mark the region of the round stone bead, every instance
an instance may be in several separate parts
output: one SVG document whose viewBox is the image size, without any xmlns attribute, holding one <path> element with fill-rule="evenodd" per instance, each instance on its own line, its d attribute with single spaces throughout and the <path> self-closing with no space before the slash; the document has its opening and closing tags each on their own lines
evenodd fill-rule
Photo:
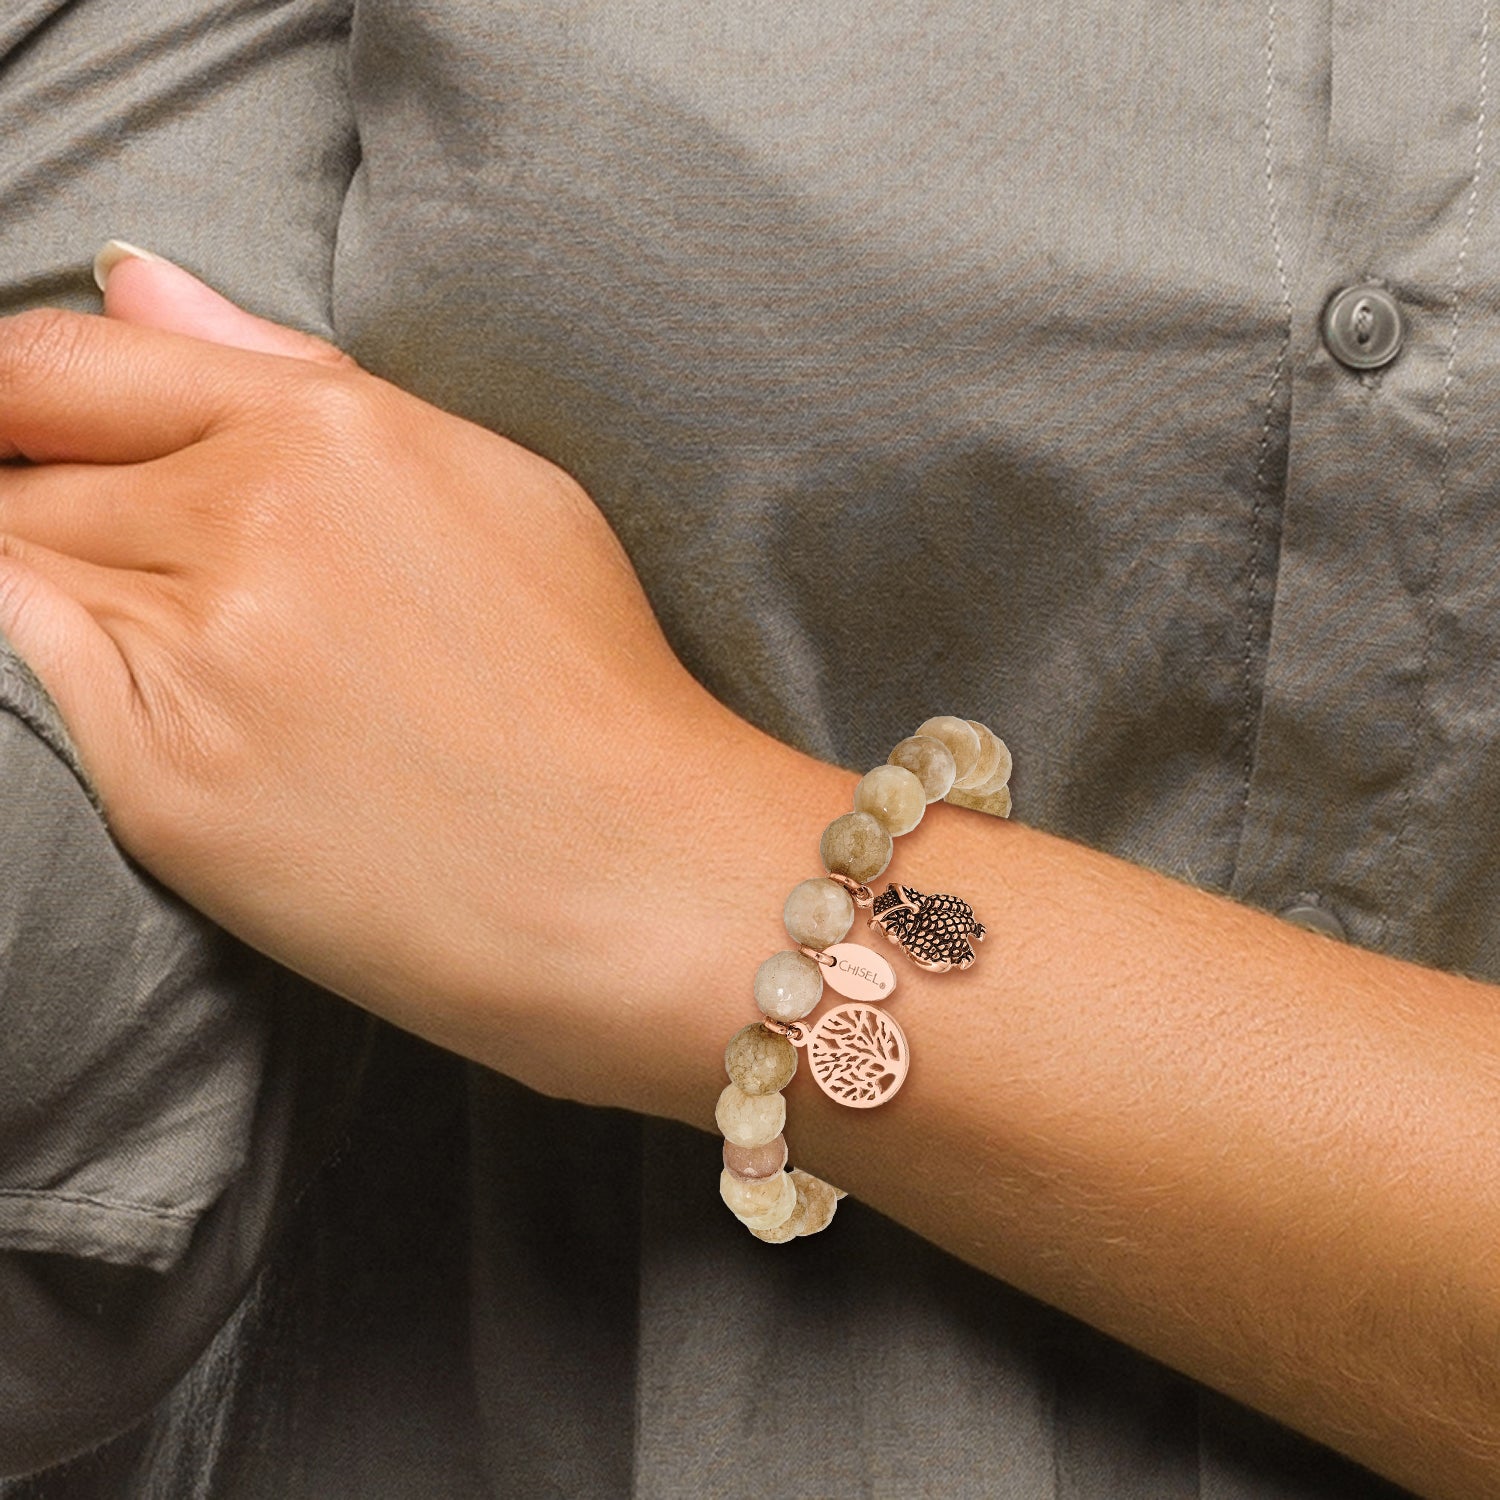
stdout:
<svg viewBox="0 0 1500 1500">
<path fill-rule="evenodd" d="M 801 1221 L 797 1233 L 801 1235 L 811 1234 L 825 1229 L 834 1216 L 838 1200 L 845 1195 L 842 1191 L 808 1173 L 797 1173 L 799 1202 L 796 1214 Z"/>
<path fill-rule="evenodd" d="M 793 1180 L 796 1190 L 796 1205 L 791 1215 L 780 1224 L 770 1229 L 751 1230 L 757 1237 L 769 1243 L 784 1243 L 792 1238 L 822 1231 L 832 1219 L 838 1200 L 845 1195 L 841 1191 L 805 1172 L 794 1170 L 788 1176 Z"/>
<path fill-rule="evenodd" d="M 968 721 L 951 715 L 941 715 L 926 720 L 915 732 L 915 736 L 929 736 L 939 739 L 947 746 L 955 761 L 955 787 L 965 790 L 967 777 L 973 772 L 979 757 L 979 740 Z"/>
<path fill-rule="evenodd" d="M 758 967 L 754 983 L 754 997 L 763 1014 L 788 1023 L 808 1015 L 819 1004 L 823 991 L 822 965 L 798 950 L 788 949 L 773 954 Z"/>
<path fill-rule="evenodd" d="M 916 735 L 903 740 L 892 750 L 887 762 L 913 772 L 922 784 L 928 804 L 944 798 L 952 786 L 957 770 L 952 754 L 942 741 L 927 735 Z"/>
<path fill-rule="evenodd" d="M 1007 785 L 1011 777 L 1013 766 L 1011 753 L 1005 743 L 997 737 L 996 743 L 1000 752 L 995 769 L 989 780 L 973 790 L 982 795 L 987 795 Z"/>
<path fill-rule="evenodd" d="M 977 791 L 1008 782 L 1010 767 L 1010 757 L 1007 747 L 988 727 L 976 721 L 967 721 L 975 731 L 980 743 L 980 757 L 970 777 L 969 784 L 959 789 Z"/>
<path fill-rule="evenodd" d="M 721 1172 L 720 1193 L 727 1206 L 738 1215 L 758 1215 L 779 1204 L 784 1191 L 780 1182 L 774 1177 L 752 1180 L 742 1179 L 726 1168 Z"/>
<path fill-rule="evenodd" d="M 755 1229 L 751 1231 L 757 1239 L 774 1244 L 785 1243 L 798 1236 L 799 1215 L 802 1205 L 802 1197 L 796 1194 L 794 1210 L 791 1215 L 779 1225 L 769 1230 Z"/>
<path fill-rule="evenodd" d="M 825 878 L 811 878 L 798 883 L 789 894 L 784 909 L 784 923 L 793 941 L 820 951 L 843 939 L 852 925 L 854 916 L 853 900 L 847 890 L 836 882 Z"/>
<path fill-rule="evenodd" d="M 751 1023 L 735 1033 L 725 1048 L 725 1068 L 730 1080 L 748 1095 L 765 1095 L 778 1092 L 791 1080 L 797 1069 L 797 1051 L 788 1039 L 769 1030 L 762 1023 Z"/>
<path fill-rule="evenodd" d="M 1011 788 L 1002 785 L 992 792 L 977 791 L 971 792 L 951 791 L 946 799 L 949 804 L 972 809 L 995 817 L 1009 818 L 1012 806 Z"/>
<path fill-rule="evenodd" d="M 723 1167 L 738 1177 L 748 1180 L 762 1180 L 782 1171 L 786 1164 L 789 1152 L 784 1134 L 776 1136 L 772 1141 L 756 1147 L 742 1147 L 726 1141 L 723 1147 Z"/>
<path fill-rule="evenodd" d="M 827 826 L 820 844 L 820 853 L 824 867 L 832 873 L 843 874 L 861 883 L 875 879 L 887 868 L 893 853 L 892 836 L 878 818 L 866 812 L 857 811 L 842 815 Z"/>
<path fill-rule="evenodd" d="M 785 1125 L 786 1109 L 784 1097 L 779 1093 L 756 1095 L 747 1094 L 734 1083 L 729 1083 L 721 1093 L 716 1108 L 716 1122 L 722 1135 L 732 1144 L 745 1147 L 756 1147 L 766 1144 L 782 1133 Z"/>
<path fill-rule="evenodd" d="M 923 783 L 910 770 L 888 763 L 876 767 L 866 774 L 857 785 L 854 798 L 856 811 L 868 813 L 878 820 L 893 837 L 909 832 L 920 822 L 927 804 Z"/>
<path fill-rule="evenodd" d="M 721 1195 L 742 1223 L 752 1230 L 773 1229 L 784 1222 L 795 1212 L 798 1200 L 797 1189 L 789 1174 L 782 1172 L 775 1177 L 754 1183 L 742 1183 L 726 1170 L 721 1175 Z M 746 1188 L 756 1194 L 753 1206 L 745 1210 L 734 1209 L 734 1202 Z"/>
</svg>

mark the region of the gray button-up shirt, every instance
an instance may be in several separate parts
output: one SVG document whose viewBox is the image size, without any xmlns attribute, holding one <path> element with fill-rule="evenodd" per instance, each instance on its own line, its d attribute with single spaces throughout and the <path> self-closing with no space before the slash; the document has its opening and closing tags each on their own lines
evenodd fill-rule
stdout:
<svg viewBox="0 0 1500 1500">
<path fill-rule="evenodd" d="M 559 4 L 362 0 L 345 39 L 334 7 L 305 2 L 207 27 L 169 20 L 122 52 L 97 3 L 75 6 L 6 59 L 0 89 L 31 126 L 0 139 L 0 183 L 32 184 L 0 227 L 10 304 L 87 295 L 75 266 L 112 232 L 184 261 L 254 308 L 331 332 L 370 368 L 541 451 L 579 476 L 616 527 L 679 655 L 720 698 L 764 728 L 825 758 L 861 768 L 935 710 L 992 723 L 1017 751 L 1016 812 L 1027 821 L 1267 908 L 1320 907 L 1359 945 L 1500 979 L 1493 859 L 1500 771 L 1491 770 L 1500 592 L 1487 512 L 1500 405 L 1500 177 L 1492 164 L 1489 0 L 1267 6 L 900 0 L 792 7 L 766 0 L 559 0 Z M 832 1234 L 774 1253 L 727 1225 L 714 1191 L 716 1144 L 680 1126 L 561 1105 L 382 1033 L 345 1154 L 302 1201 L 250 1303 L 144 1438 L 107 1450 L 118 1475 L 190 1469 L 216 1495 L 982 1496 L 1010 1500 L 1270 1500 L 1393 1493 L 1345 1463 L 951 1259 L 850 1201 Z M 90 1168 L 211 1229 L 224 1186 L 271 1180 L 242 1144 L 260 1108 L 242 1070 L 192 1084 L 235 1102 L 234 1128 Z M 178 1318 L 205 1340 L 245 1284 L 162 1238 L 147 1253 L 122 1229 L 113 1255 L 184 1287 Z M 1333 356 L 1321 326 L 1332 297 L 1373 286 L 1398 310 L 1405 339 L 1393 361 L 1361 373 Z M 56 757 L 51 790 L 4 830 L 19 845 L 93 809 Z M 186 1079 L 202 1015 L 184 1003 L 146 1044 L 156 1075 Z M 150 999 L 111 929 L 119 975 L 77 1027 L 118 1029 Z M 66 1185 L 70 1115 L 53 1109 L 16 1137 Z M 4 972 L 3 1009 L 63 983 L 42 955 Z M 267 982 L 247 957 L 226 971 L 252 1017 Z M 275 1182 L 243 1243 L 260 1248 L 277 1224 Z M 111 217 L 79 215 L 81 185 L 108 183 Z M 139 1331 L 125 1340 L 157 1381 L 172 1368 Z M 242 1064 L 276 1024 L 261 1019 L 224 1056 Z M 178 912 L 184 964 L 214 939 Z M 0 1393 L 23 1388 L 17 1360 L 0 1351 Z M 91 1494 L 75 1468 L 46 1494 Z M 59 911 L 101 898 L 58 884 Z"/>
</svg>

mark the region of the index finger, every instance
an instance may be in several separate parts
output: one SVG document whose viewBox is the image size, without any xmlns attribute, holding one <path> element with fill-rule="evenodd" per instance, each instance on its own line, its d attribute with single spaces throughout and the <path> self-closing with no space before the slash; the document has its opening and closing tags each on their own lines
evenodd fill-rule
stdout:
<svg viewBox="0 0 1500 1500">
<path fill-rule="evenodd" d="M 0 319 L 0 459 L 128 463 L 160 458 L 193 444 L 244 401 L 252 383 L 251 364 L 272 359 L 292 370 L 305 367 L 300 361 L 221 348 L 186 336 L 55 309 L 39 309 Z"/>
</svg>

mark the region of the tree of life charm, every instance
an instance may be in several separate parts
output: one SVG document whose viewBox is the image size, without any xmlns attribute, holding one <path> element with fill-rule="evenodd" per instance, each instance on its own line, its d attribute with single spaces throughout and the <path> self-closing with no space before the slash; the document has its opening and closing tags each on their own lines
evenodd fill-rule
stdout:
<svg viewBox="0 0 1500 1500">
<path fill-rule="evenodd" d="M 907 885 L 892 884 L 874 901 L 869 926 L 883 932 L 889 941 L 902 949 L 920 967 L 935 972 L 969 968 L 977 957 L 970 943 L 984 940 L 985 932 L 968 903 L 955 896 L 939 894 L 926 895 Z"/>
<path fill-rule="evenodd" d="M 907 1039 L 898 1024 L 883 1009 L 871 1004 L 853 1001 L 827 1010 L 797 1044 L 806 1046 L 812 1075 L 820 1088 L 836 1102 L 854 1108 L 871 1108 L 885 1103 L 900 1089 L 910 1065 Z"/>
</svg>

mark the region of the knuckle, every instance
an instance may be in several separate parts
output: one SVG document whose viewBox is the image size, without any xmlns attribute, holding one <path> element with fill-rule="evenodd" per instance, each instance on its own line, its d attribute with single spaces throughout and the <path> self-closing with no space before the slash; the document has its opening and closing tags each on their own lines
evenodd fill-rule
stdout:
<svg viewBox="0 0 1500 1500">
<path fill-rule="evenodd" d="M 0 532 L 0 634 L 13 634 L 34 607 L 37 583 L 36 577 L 26 568 L 14 565 L 22 560 L 19 545 L 13 537 Z"/>
<path fill-rule="evenodd" d="M 91 321 L 84 315 L 48 307 L 28 310 L 0 321 L 0 392 L 21 388 L 39 379 L 63 374 L 79 360 Z"/>
<path fill-rule="evenodd" d="M 274 470 L 261 474 L 272 490 L 288 483 L 322 485 L 383 446 L 383 436 L 365 376 L 310 364 L 297 375 L 294 392 L 286 391 L 276 419 L 276 450 L 279 458 Z"/>
<path fill-rule="evenodd" d="M 358 373 L 352 365 L 347 369 L 332 367 L 318 371 L 316 377 L 308 382 L 304 410 L 309 421 L 318 431 L 340 433 L 357 432 L 367 424 L 371 415 L 371 396 L 364 379 L 351 379 L 346 377 Z"/>
<path fill-rule="evenodd" d="M 0 532 L 0 561 L 20 566 L 7 567 L 4 572 L 17 582 L 13 586 L 19 588 L 24 581 L 28 586 L 35 580 L 26 565 L 33 561 L 34 553 L 30 545 L 15 535 L 7 532 Z"/>
</svg>

